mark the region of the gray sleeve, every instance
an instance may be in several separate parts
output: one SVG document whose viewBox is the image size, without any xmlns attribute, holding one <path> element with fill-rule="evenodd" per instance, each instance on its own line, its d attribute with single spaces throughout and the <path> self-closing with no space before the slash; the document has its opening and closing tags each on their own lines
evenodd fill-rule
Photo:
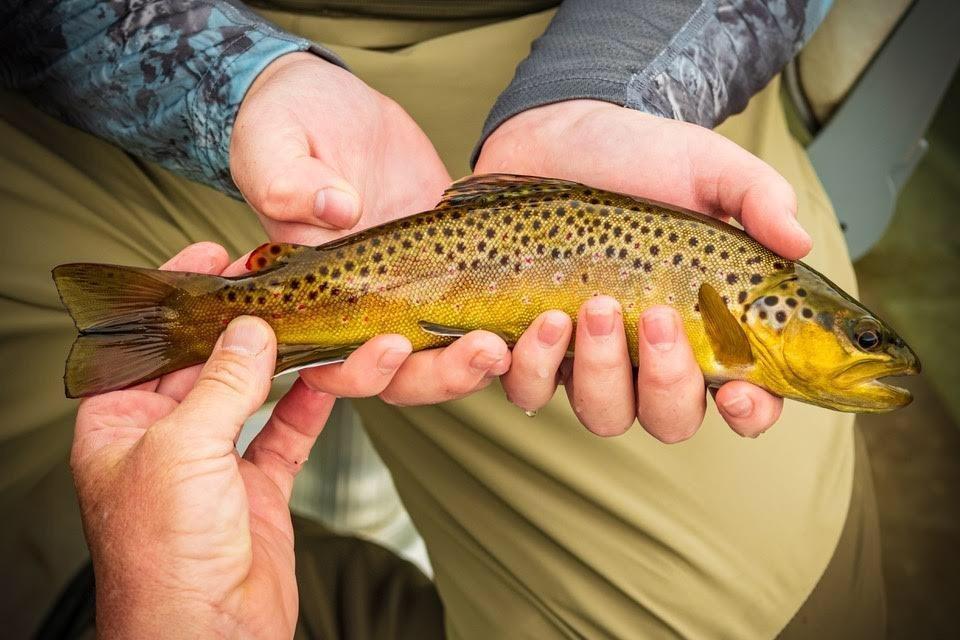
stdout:
<svg viewBox="0 0 960 640">
<path fill-rule="evenodd" d="M 527 109 L 559 101 L 585 98 L 605 101 L 660 116 L 692 122 L 711 127 L 744 108 L 749 98 L 763 87 L 789 61 L 822 18 L 831 1 L 827 0 L 565 0 L 545 33 L 533 43 L 530 55 L 518 66 L 515 77 L 496 102 L 484 126 L 481 142 L 503 121 Z"/>
</svg>

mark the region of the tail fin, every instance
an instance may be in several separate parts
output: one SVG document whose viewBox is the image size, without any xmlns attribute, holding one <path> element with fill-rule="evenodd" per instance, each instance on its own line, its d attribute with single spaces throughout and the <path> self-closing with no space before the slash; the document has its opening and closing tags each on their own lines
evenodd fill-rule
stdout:
<svg viewBox="0 0 960 640">
<path fill-rule="evenodd" d="M 126 387 L 196 363 L 198 350 L 174 343 L 170 332 L 179 322 L 175 293 L 192 281 L 209 276 L 101 264 L 66 264 L 54 268 L 53 277 L 63 302 L 80 332 L 68 356 L 64 378 L 66 395 L 72 399 Z"/>
</svg>

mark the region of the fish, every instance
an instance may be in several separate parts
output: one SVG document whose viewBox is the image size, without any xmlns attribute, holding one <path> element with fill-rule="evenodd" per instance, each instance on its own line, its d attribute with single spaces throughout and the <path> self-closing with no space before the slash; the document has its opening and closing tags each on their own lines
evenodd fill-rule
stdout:
<svg viewBox="0 0 960 640">
<path fill-rule="evenodd" d="M 881 381 L 883 377 L 918 374 L 922 367 L 916 354 L 890 326 L 811 266 L 776 255 L 735 226 L 709 216 L 568 181 L 530 176 L 487 174 L 455 181 L 434 209 L 373 227 L 316 247 L 269 242 L 252 251 L 247 261 L 248 274 L 229 277 L 87 263 L 62 264 L 53 270 L 54 281 L 79 333 L 67 359 L 64 378 L 66 396 L 75 398 L 121 389 L 206 360 L 225 325 L 239 315 L 259 316 L 271 325 L 278 339 L 277 373 L 342 360 L 367 340 L 386 332 L 407 336 L 415 351 L 443 346 L 471 331 L 481 329 L 497 333 L 511 346 L 540 313 L 557 308 L 574 318 L 581 303 L 603 293 L 620 301 L 626 327 L 634 327 L 644 309 L 665 303 L 677 308 L 708 387 L 734 380 L 746 380 L 779 396 L 839 411 L 865 413 L 889 411 L 909 404 L 911 392 Z M 637 365 L 637 335 L 626 332 L 632 362 Z"/>
</svg>

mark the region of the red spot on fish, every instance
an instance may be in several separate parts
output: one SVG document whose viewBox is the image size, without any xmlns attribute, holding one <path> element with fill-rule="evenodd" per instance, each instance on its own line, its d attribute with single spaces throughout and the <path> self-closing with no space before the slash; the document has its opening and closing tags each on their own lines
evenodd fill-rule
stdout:
<svg viewBox="0 0 960 640">
<path fill-rule="evenodd" d="M 304 304 L 300 304 L 297 306 L 297 310 L 300 311 L 306 308 L 306 305 Z"/>
<path fill-rule="evenodd" d="M 280 313 L 274 313 L 270 316 L 274 319 L 280 319 L 284 316 Z"/>
</svg>

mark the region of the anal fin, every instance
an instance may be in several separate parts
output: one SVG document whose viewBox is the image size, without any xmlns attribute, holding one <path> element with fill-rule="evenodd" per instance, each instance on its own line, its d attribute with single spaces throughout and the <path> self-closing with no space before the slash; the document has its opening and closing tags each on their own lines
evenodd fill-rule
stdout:
<svg viewBox="0 0 960 640">
<path fill-rule="evenodd" d="M 275 371 L 275 375 L 310 366 L 316 366 L 341 362 L 362 345 L 358 344 L 335 346 L 324 346 L 312 344 L 279 344 Z"/>
</svg>

